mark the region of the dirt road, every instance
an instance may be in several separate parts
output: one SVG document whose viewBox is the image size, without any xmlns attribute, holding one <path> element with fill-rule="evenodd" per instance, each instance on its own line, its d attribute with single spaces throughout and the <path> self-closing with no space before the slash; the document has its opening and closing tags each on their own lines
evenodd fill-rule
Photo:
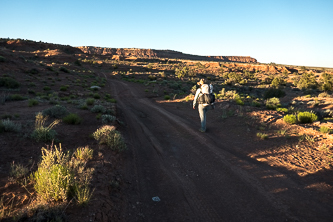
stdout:
<svg viewBox="0 0 333 222">
<path fill-rule="evenodd" d="M 235 135 L 229 125 L 224 125 L 212 117 L 213 113 L 208 113 L 207 133 L 200 133 L 198 112 L 187 103 L 157 103 L 145 96 L 144 88 L 135 84 L 110 79 L 110 85 L 118 102 L 119 113 L 125 124 L 124 131 L 129 148 L 126 154 L 126 171 L 124 180 L 127 184 L 125 191 L 128 204 L 125 214 L 124 221 L 288 221 L 331 221 L 333 217 L 332 198 L 329 194 L 315 190 L 305 188 L 310 184 L 301 180 L 291 172 L 270 166 L 250 158 L 244 150 L 252 148 L 251 139 L 243 140 L 246 134 Z M 219 112 L 215 110 L 209 112 Z"/>
</svg>

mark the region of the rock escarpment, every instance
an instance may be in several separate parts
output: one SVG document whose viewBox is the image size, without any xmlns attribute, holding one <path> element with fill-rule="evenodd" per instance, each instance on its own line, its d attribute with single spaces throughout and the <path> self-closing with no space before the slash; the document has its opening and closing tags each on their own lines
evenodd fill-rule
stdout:
<svg viewBox="0 0 333 222">
<path fill-rule="evenodd" d="M 77 47 L 83 52 L 88 54 L 107 55 L 116 55 L 126 57 L 149 58 L 149 59 L 156 58 L 182 59 L 189 60 L 215 61 L 233 62 L 250 63 L 257 63 L 257 60 L 248 56 L 202 56 L 187 54 L 181 52 L 170 50 L 161 50 L 147 49 L 125 48 L 109 48 L 97 47 L 87 46 Z"/>
</svg>

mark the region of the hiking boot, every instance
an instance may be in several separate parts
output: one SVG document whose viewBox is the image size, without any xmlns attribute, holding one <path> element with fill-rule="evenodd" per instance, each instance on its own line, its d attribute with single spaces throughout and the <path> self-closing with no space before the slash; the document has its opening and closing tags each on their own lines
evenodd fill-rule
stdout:
<svg viewBox="0 0 333 222">
<path fill-rule="evenodd" d="M 205 130 L 204 130 L 200 128 L 199 131 L 203 133 L 205 133 Z"/>
</svg>

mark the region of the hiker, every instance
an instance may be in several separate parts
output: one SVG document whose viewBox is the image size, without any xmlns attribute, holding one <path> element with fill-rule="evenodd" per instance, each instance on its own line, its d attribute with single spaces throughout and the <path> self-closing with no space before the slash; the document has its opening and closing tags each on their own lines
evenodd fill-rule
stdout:
<svg viewBox="0 0 333 222">
<path fill-rule="evenodd" d="M 201 122 L 201 128 L 198 130 L 201 132 L 205 132 L 206 130 L 206 114 L 208 110 L 213 109 L 214 109 L 214 100 L 208 102 L 205 98 L 204 100 L 204 94 L 209 95 L 209 94 L 213 95 L 213 86 L 210 84 L 206 84 L 204 79 L 202 79 L 196 84 L 200 86 L 201 87 L 197 89 L 194 100 L 193 101 L 193 109 L 195 109 L 195 106 L 197 102 L 198 104 L 198 109 Z"/>
</svg>

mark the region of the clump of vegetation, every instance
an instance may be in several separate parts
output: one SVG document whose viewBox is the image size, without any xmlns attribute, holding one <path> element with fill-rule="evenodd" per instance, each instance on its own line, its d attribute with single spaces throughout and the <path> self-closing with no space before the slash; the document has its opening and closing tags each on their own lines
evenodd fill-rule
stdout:
<svg viewBox="0 0 333 222">
<path fill-rule="evenodd" d="M 257 135 L 257 137 L 263 140 L 268 138 L 268 135 L 264 133 L 259 132 L 255 135 Z"/>
<path fill-rule="evenodd" d="M 26 100 L 26 97 L 21 96 L 23 95 L 18 94 L 15 94 L 11 95 L 9 99 L 12 101 L 17 101 Z"/>
<path fill-rule="evenodd" d="M 317 115 L 311 112 L 299 112 L 297 115 L 297 120 L 301 123 L 311 123 L 317 120 L 318 119 Z"/>
<path fill-rule="evenodd" d="M 296 116 L 292 114 L 287 114 L 289 115 L 284 116 L 283 120 L 287 123 L 290 124 L 296 124 L 297 122 L 297 117 Z"/>
<path fill-rule="evenodd" d="M 325 126 L 321 126 L 319 129 L 319 130 L 321 133 L 325 133 L 330 134 L 332 132 L 332 128 L 331 130 L 330 128 Z"/>
<path fill-rule="evenodd" d="M 282 85 L 285 85 L 285 82 L 283 78 L 281 77 L 275 77 L 272 81 L 271 83 L 272 87 L 277 88 L 278 88 Z"/>
<path fill-rule="evenodd" d="M 93 134 L 94 140 L 95 138 L 98 142 L 99 140 L 99 144 L 104 144 L 111 148 L 112 150 L 121 151 L 127 148 L 123 138 L 120 133 L 116 130 L 114 126 L 104 125 L 104 126 L 96 130 Z"/>
<path fill-rule="evenodd" d="M 13 122 L 13 121 L 9 119 L 5 119 L 0 121 L 1 123 L 1 127 L 2 129 L 0 131 L 7 132 L 20 132 L 21 130 L 21 124 Z"/>
<path fill-rule="evenodd" d="M 60 67 L 59 70 L 60 71 L 67 73 L 71 73 L 70 72 L 67 68 L 63 67 Z"/>
<path fill-rule="evenodd" d="M 35 106 L 39 104 L 38 100 L 34 99 L 29 99 L 28 102 L 28 106 L 30 107 Z"/>
<path fill-rule="evenodd" d="M 70 124 L 73 125 L 77 125 L 81 123 L 82 121 L 82 120 L 78 115 L 74 113 L 71 113 L 69 114 L 62 119 L 64 123 Z"/>
<path fill-rule="evenodd" d="M 43 111 L 42 114 L 45 116 L 47 116 L 55 118 L 62 118 L 70 113 L 69 112 L 65 107 L 64 107 L 60 105 L 56 105 Z"/>
<path fill-rule="evenodd" d="M 320 85 L 320 89 L 324 91 L 332 91 L 333 87 L 333 76 L 329 74 L 325 73 L 323 74 L 322 75 L 322 79 Z"/>
<path fill-rule="evenodd" d="M 317 88 L 318 84 L 315 77 L 313 73 L 303 73 L 302 76 L 294 79 L 294 84 L 297 88 L 302 89 L 306 89 Z"/>
<path fill-rule="evenodd" d="M 106 112 L 106 108 L 104 106 L 100 105 L 95 105 L 95 106 L 91 108 L 91 112 L 96 113 L 105 113 Z"/>
<path fill-rule="evenodd" d="M 280 106 L 281 106 L 279 98 L 273 97 L 274 98 L 270 98 L 266 100 L 266 108 L 269 109 L 274 110 Z"/>
<path fill-rule="evenodd" d="M 290 111 L 286 108 L 276 108 L 276 111 L 286 113 L 288 113 Z"/>
<path fill-rule="evenodd" d="M 280 89 L 273 88 L 269 88 L 269 89 L 265 91 L 264 96 L 265 99 L 276 97 L 276 98 L 280 98 L 285 96 L 286 95 L 284 91 Z"/>
<path fill-rule="evenodd" d="M 104 124 L 111 123 L 115 121 L 116 119 L 116 117 L 112 115 L 106 114 L 105 114 L 101 116 L 102 122 Z"/>
<path fill-rule="evenodd" d="M 86 100 L 86 104 L 89 105 L 94 105 L 95 101 L 95 99 L 93 98 L 87 98 Z"/>
<path fill-rule="evenodd" d="M 92 193 L 89 187 L 92 177 L 93 170 L 85 167 L 88 160 L 92 158 L 92 151 L 88 147 L 84 148 L 78 148 L 74 154 L 70 156 L 69 152 L 66 153 L 62 152 L 61 143 L 59 148 L 55 147 L 51 147 L 50 149 L 42 148 L 42 160 L 38 165 L 37 171 L 33 173 L 32 177 L 34 181 L 34 187 L 38 196 L 48 202 L 57 201 L 66 201 L 70 198 L 74 197 L 78 202 L 80 204 L 86 204 L 90 200 Z"/>
<path fill-rule="evenodd" d="M 42 141 L 45 142 L 50 142 L 55 139 L 56 133 L 56 131 L 52 129 L 55 126 L 60 123 L 60 120 L 56 120 L 52 122 L 49 126 L 45 127 L 46 119 L 47 121 L 47 116 L 43 116 L 43 115 L 40 111 L 36 116 L 35 124 L 35 128 L 31 135 L 32 138 L 38 142 Z"/>
<path fill-rule="evenodd" d="M 66 86 L 62 86 L 60 87 L 60 91 L 68 91 L 66 90 L 70 87 L 67 85 Z"/>
<path fill-rule="evenodd" d="M 20 164 L 15 164 L 14 161 L 11 165 L 10 176 L 14 178 L 17 182 L 19 180 L 28 174 L 29 171 L 28 168 L 27 168 Z"/>
<path fill-rule="evenodd" d="M 0 57 L 0 62 L 5 62 L 6 61 L 5 57 L 1 56 Z"/>
<path fill-rule="evenodd" d="M 8 77 L 1 77 L 0 80 L 0 87 L 3 87 L 11 89 L 19 88 L 20 85 L 19 82 L 18 83 L 15 79 Z"/>
<path fill-rule="evenodd" d="M 169 95 L 165 95 L 164 98 L 166 100 L 170 100 L 170 96 Z"/>
</svg>

